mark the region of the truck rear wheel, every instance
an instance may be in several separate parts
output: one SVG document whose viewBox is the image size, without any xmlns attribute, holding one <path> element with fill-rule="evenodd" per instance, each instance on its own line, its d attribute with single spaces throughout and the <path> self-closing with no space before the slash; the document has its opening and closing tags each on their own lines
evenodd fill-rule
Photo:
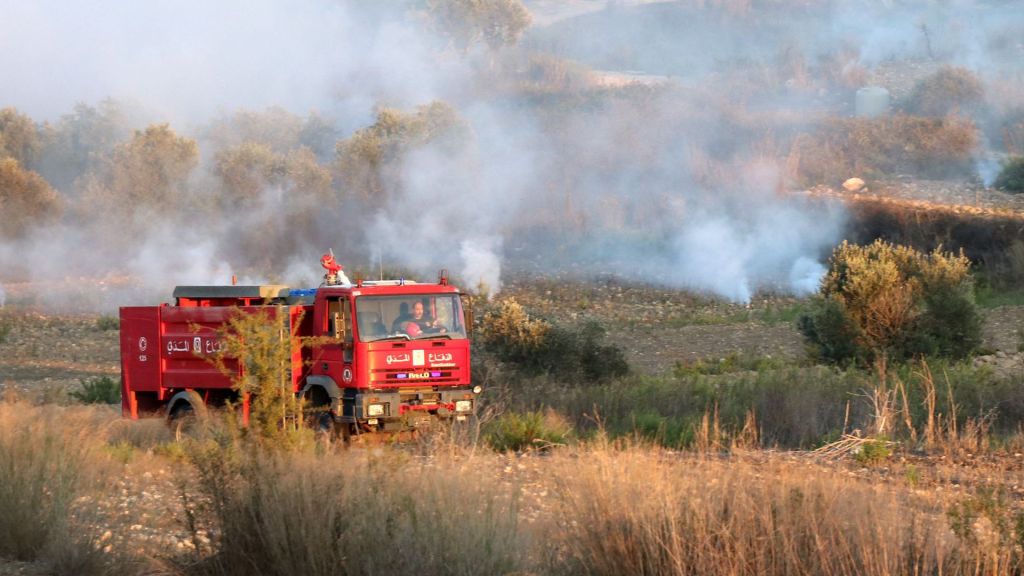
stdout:
<svg viewBox="0 0 1024 576">
<path fill-rule="evenodd" d="M 190 404 L 184 403 L 172 412 L 169 418 L 169 424 L 174 434 L 175 441 L 179 442 L 185 437 L 191 434 L 195 429 L 197 419 L 194 408 Z"/>
<path fill-rule="evenodd" d="M 194 432 L 198 421 L 205 419 L 207 412 L 206 406 L 199 394 L 193 391 L 185 391 L 177 394 L 173 397 L 168 417 L 168 422 L 175 436 L 175 440 L 180 442 L 184 437 Z"/>
</svg>

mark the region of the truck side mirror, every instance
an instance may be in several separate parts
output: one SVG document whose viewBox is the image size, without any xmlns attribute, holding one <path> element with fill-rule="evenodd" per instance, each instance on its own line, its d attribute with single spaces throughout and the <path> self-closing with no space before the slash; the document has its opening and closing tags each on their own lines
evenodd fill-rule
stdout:
<svg viewBox="0 0 1024 576">
<path fill-rule="evenodd" d="M 463 311 L 463 323 L 467 337 L 472 334 L 474 325 L 473 306 L 473 296 L 469 294 L 461 293 L 459 295 L 462 303 Z"/>
</svg>

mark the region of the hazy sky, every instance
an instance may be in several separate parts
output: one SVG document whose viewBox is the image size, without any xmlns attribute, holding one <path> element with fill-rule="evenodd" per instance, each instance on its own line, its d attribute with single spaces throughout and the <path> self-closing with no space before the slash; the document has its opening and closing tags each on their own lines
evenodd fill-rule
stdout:
<svg viewBox="0 0 1024 576">
<path fill-rule="evenodd" d="M 171 120 L 202 119 L 218 111 L 279 105 L 301 114 L 314 109 L 328 113 L 349 104 L 369 110 L 374 96 L 386 94 L 418 103 L 437 96 L 437 86 L 447 78 L 438 71 L 446 66 L 436 63 L 414 27 L 396 21 L 376 24 L 372 2 L 358 12 L 339 2 L 312 0 L 281 2 L 269 0 L 229 0 L 213 2 L 194 0 L 157 1 L 111 0 L 87 2 L 1 0 L 0 7 L 0 105 L 13 106 L 37 119 L 51 119 L 70 110 L 76 102 L 93 103 L 107 97 L 138 102 Z"/>
</svg>

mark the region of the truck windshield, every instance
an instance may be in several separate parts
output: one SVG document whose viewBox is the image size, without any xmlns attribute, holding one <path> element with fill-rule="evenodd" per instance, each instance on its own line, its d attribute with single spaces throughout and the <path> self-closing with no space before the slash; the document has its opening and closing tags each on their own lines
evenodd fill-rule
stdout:
<svg viewBox="0 0 1024 576">
<path fill-rule="evenodd" d="M 423 294 L 400 296 L 360 296 L 356 298 L 357 327 L 359 340 L 363 342 L 371 342 L 390 338 L 419 339 L 441 338 L 462 339 L 466 338 L 465 323 L 460 299 L 457 294 Z"/>
</svg>

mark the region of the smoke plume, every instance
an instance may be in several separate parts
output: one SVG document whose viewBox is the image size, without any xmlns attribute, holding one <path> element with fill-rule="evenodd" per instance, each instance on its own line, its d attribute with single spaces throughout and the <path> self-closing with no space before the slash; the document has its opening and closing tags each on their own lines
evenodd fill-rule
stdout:
<svg viewBox="0 0 1024 576">
<path fill-rule="evenodd" d="M 467 286 L 498 291 L 508 274 L 537 270 L 580 276 L 609 275 L 700 291 L 743 303 L 764 289 L 805 295 L 817 289 L 829 251 L 844 235 L 845 217 L 839 206 L 804 200 L 791 166 L 790 142 L 823 118 L 850 115 L 853 94 L 871 70 L 902 59 L 967 66 L 984 78 L 1020 77 L 1024 13 L 997 4 L 916 2 L 730 3 L 678 2 L 540 3 L 532 25 L 517 44 L 490 45 L 478 35 L 446 31 L 423 4 L 315 0 L 154 4 L 116 0 L 97 7 L 45 0 L 6 4 L 0 28 L 0 103 L 34 119 L 48 136 L 37 158 L 22 161 L 57 187 L 65 203 L 59 220 L 19 237 L 0 235 L 0 281 L 128 277 L 138 292 L 103 298 L 98 307 L 147 302 L 178 284 L 226 283 L 233 273 L 245 282 L 317 283 L 319 255 L 333 247 L 347 271 L 398 268 L 429 277 L 447 267 Z M 199 150 L 186 179 L 167 183 L 159 169 L 142 191 L 126 171 L 134 131 L 164 122 Z M 451 109 L 457 130 L 443 130 L 413 112 L 438 101 Z M 338 150 L 360 137 L 355 164 L 341 163 Z M 1010 83 L 995 110 L 1008 111 L 1016 85 Z M 854 174 L 834 174 L 838 183 Z"/>
</svg>

